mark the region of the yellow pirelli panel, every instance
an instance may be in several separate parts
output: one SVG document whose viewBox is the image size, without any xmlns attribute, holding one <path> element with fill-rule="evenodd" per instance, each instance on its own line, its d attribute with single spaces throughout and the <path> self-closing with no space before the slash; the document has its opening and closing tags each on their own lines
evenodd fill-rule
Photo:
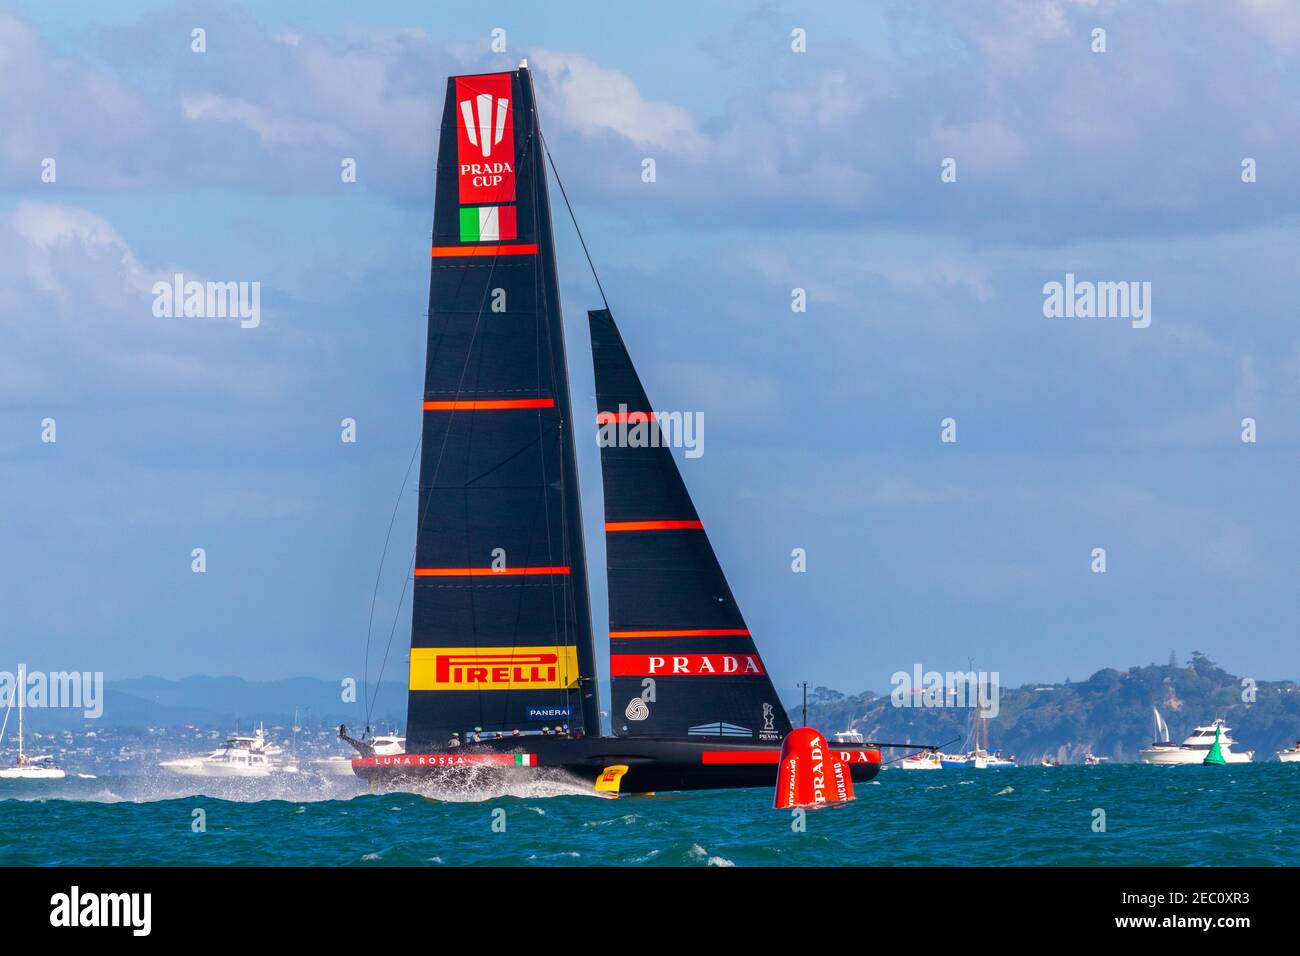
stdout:
<svg viewBox="0 0 1300 956">
<path fill-rule="evenodd" d="M 578 687 L 579 675 L 576 646 L 457 648 L 411 648 L 409 689 L 413 691 L 471 691 L 564 689 Z"/>
</svg>

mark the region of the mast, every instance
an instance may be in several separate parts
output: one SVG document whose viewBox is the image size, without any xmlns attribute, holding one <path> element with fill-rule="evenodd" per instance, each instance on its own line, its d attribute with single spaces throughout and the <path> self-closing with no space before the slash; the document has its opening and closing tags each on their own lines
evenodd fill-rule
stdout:
<svg viewBox="0 0 1300 956">
<path fill-rule="evenodd" d="M 451 733 L 528 731 L 564 723 L 591 735 L 599 733 L 595 662 L 569 388 L 544 158 L 530 73 L 524 67 L 512 72 L 449 77 L 441 129 L 434 212 L 407 725 L 408 751 L 444 745 Z"/>
<path fill-rule="evenodd" d="M 18 747 L 18 765 L 22 766 L 25 761 L 24 744 L 24 720 L 25 698 L 25 664 L 20 664 L 18 672 L 18 712 L 19 716 Z"/>
</svg>

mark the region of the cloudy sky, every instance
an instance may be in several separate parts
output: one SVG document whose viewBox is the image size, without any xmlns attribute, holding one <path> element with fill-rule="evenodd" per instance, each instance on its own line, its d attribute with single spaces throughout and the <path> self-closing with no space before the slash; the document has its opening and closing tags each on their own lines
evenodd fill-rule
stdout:
<svg viewBox="0 0 1300 956">
<path fill-rule="evenodd" d="M 1010 682 L 1056 680 L 1203 651 L 1236 673 L 1300 678 L 1300 338 L 1295 266 L 1300 257 L 1300 5 L 1284 0 L 930 3 L 526 4 L 193 3 L 0 0 L 0 667 L 104 670 L 110 678 L 140 675 L 359 676 L 376 570 L 395 500 L 402 500 L 375 616 L 382 645 L 396 616 L 396 678 L 402 680 L 410 611 L 396 607 L 416 522 L 401 480 L 418 435 L 436 134 L 447 74 L 534 66 L 542 123 L 634 358 L 657 406 L 704 412 L 706 453 L 682 467 L 744 612 L 777 681 L 884 690 L 896 669 L 980 667 Z M 151 285 L 173 275 L 262 283 L 262 324 L 154 317 Z M 1070 273 L 1082 280 L 1151 283 L 1151 320 L 1045 318 L 1043 286 Z M 558 235 L 577 421 L 595 408 L 584 311 L 599 301 L 570 229 Z M 597 635 L 606 622 L 598 462 L 594 440 L 580 451 Z M 342 418 L 357 419 L 358 442 L 340 442 Z M 791 549 L 806 549 L 808 572 L 791 573 Z M 340 182 L 342 158 L 356 159 L 358 182 Z M 957 443 L 940 442 L 942 419 L 956 420 Z M 207 549 L 207 573 L 190 571 L 195 547 Z M 792 289 L 806 289 L 807 312 L 791 312 Z M 1106 574 L 1092 573 L 1093 548 L 1106 549 Z M 1245 417 L 1256 419 L 1258 442 L 1241 442 Z M 657 182 L 641 181 L 644 158 L 656 159 Z M 505 30 L 506 53 L 490 50 L 493 28 Z M 193 29 L 206 31 L 206 53 L 191 51 Z M 790 49 L 794 29 L 806 30 L 806 53 Z M 57 442 L 41 441 L 45 418 L 56 420 Z"/>
</svg>

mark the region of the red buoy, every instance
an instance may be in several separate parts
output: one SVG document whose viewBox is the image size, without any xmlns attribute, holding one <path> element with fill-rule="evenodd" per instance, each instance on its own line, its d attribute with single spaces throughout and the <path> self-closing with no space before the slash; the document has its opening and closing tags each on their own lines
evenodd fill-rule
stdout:
<svg viewBox="0 0 1300 956">
<path fill-rule="evenodd" d="M 790 731 L 782 745 L 774 804 L 775 809 L 816 806 L 828 803 L 846 802 L 855 798 L 850 770 L 838 751 L 831 748 L 821 733 L 813 728 L 803 727 Z"/>
</svg>

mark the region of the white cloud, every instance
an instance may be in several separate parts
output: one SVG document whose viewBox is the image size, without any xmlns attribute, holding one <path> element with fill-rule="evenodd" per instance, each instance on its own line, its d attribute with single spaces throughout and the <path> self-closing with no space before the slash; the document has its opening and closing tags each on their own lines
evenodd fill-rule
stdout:
<svg viewBox="0 0 1300 956">
<path fill-rule="evenodd" d="M 157 317 L 152 314 L 152 285 L 179 272 L 203 281 L 202 270 L 180 266 L 146 267 L 109 221 L 84 208 L 23 200 L 10 214 L 0 216 L 0 287 L 5 288 L 5 348 L 0 351 L 0 395 L 13 400 L 73 400 L 125 392 L 175 395 L 201 389 L 216 394 L 264 395 L 288 386 L 288 377 L 275 354 L 279 341 L 271 329 L 241 330 L 237 322 Z M 247 335 L 261 335 L 261 350 L 247 350 Z"/>
<path fill-rule="evenodd" d="M 643 98 L 632 79 L 619 71 L 601 66 L 582 55 L 534 48 L 529 59 L 539 83 L 545 92 L 547 119 L 552 117 L 580 135 L 589 136 L 611 133 L 638 145 L 666 149 L 688 155 L 700 155 L 706 143 L 688 110 L 671 104 L 648 101 Z"/>
</svg>

